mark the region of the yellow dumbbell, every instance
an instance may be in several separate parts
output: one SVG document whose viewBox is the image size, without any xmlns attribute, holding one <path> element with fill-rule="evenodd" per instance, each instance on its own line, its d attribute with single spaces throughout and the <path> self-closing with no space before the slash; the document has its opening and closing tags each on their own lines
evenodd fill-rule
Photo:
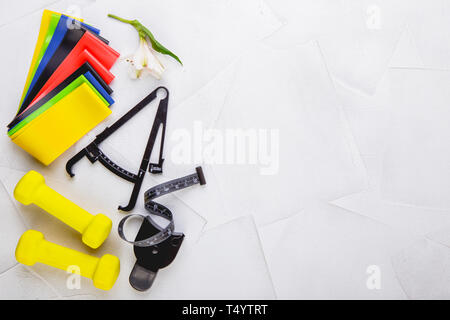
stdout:
<svg viewBox="0 0 450 320">
<path fill-rule="evenodd" d="M 48 212 L 63 222 L 82 234 L 82 241 L 90 247 L 96 249 L 105 241 L 109 234 L 112 227 L 112 221 L 106 216 L 102 214 L 93 215 L 81 208 L 52 189 L 45 184 L 45 180 L 43 176 L 37 172 L 32 170 L 23 176 L 16 186 L 14 192 L 15 199 L 25 205 L 33 203 L 44 210 Z"/>
<path fill-rule="evenodd" d="M 82 253 L 50 242 L 44 239 L 43 233 L 33 230 L 27 230 L 21 237 L 16 248 L 15 254 L 17 261 L 23 264 L 31 266 L 38 262 L 67 271 L 69 267 L 76 266 L 79 268 L 81 276 L 92 279 L 95 287 L 104 290 L 108 290 L 112 288 L 120 272 L 120 260 L 114 255 L 106 254 L 99 258 Z"/>
</svg>

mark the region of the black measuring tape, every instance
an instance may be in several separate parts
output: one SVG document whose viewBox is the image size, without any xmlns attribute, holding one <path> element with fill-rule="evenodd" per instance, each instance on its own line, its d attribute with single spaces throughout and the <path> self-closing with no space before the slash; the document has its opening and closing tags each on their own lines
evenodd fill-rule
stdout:
<svg viewBox="0 0 450 320">
<path fill-rule="evenodd" d="M 146 215 L 140 214 L 130 214 L 126 216 L 119 222 L 118 229 L 119 236 L 125 241 L 139 247 L 149 247 L 161 243 L 171 236 L 174 231 L 174 225 L 173 214 L 168 208 L 163 205 L 153 201 L 154 199 L 173 192 L 187 188 L 196 184 L 205 185 L 206 181 L 201 167 L 196 167 L 196 173 L 166 182 L 151 188 L 145 192 L 144 197 L 145 208 L 150 214 Z M 139 216 L 147 220 L 154 225 L 158 225 L 152 220 L 150 213 L 167 219 L 169 223 L 166 227 L 160 228 L 158 233 L 150 236 L 147 238 L 133 241 L 126 238 L 124 234 L 124 226 L 126 221 L 131 218 Z"/>
<path fill-rule="evenodd" d="M 158 87 L 134 107 L 113 124 L 109 127 L 107 127 L 87 146 L 69 160 L 66 164 L 66 171 L 71 177 L 75 176 L 72 170 L 73 165 L 85 156 L 88 158 L 91 163 L 98 161 L 110 171 L 122 178 L 134 184 L 133 190 L 128 205 L 124 206 L 119 206 L 118 209 L 124 211 L 131 211 L 135 206 L 145 174 L 148 168 L 149 172 L 155 174 L 162 173 L 163 157 L 163 150 L 165 135 L 167 114 L 169 95 L 169 91 L 164 87 Z M 158 90 L 164 90 L 166 94 L 165 98 L 161 99 L 158 107 L 141 163 L 138 173 L 135 174 L 119 166 L 106 155 L 102 151 L 99 147 L 100 144 L 157 97 Z M 160 127 L 162 127 L 162 134 L 161 138 L 158 163 L 150 163 L 150 158 Z"/>
<path fill-rule="evenodd" d="M 156 277 L 158 270 L 167 267 L 175 258 L 179 250 L 184 239 L 184 234 L 174 232 L 174 221 L 172 212 L 166 207 L 152 200 L 166 194 L 192 186 L 196 184 L 205 185 L 206 181 L 201 167 L 196 167 L 196 173 L 155 186 L 145 192 L 144 198 L 147 215 L 131 214 L 125 217 L 119 222 L 118 231 L 120 237 L 127 242 L 134 245 L 133 249 L 137 260 L 130 274 L 129 279 L 130 285 L 138 291 L 144 291 L 149 289 L 152 285 Z M 144 217 L 144 219 L 134 241 L 128 240 L 124 234 L 124 226 L 126 221 L 130 218 L 137 216 Z M 151 217 L 152 214 L 166 218 L 170 223 L 165 227 L 159 226 Z"/>
</svg>

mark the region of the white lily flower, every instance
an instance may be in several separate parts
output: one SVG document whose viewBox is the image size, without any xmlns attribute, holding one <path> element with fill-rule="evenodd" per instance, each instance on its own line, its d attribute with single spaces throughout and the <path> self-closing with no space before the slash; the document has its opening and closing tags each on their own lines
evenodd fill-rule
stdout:
<svg viewBox="0 0 450 320">
<path fill-rule="evenodd" d="M 132 56 L 125 58 L 129 65 L 130 76 L 134 79 L 138 79 L 146 77 L 150 74 L 157 79 L 161 79 L 162 73 L 166 70 L 154 53 L 153 49 L 149 45 L 144 37 L 140 37 L 140 44 L 139 48 L 136 53 Z"/>
<path fill-rule="evenodd" d="M 135 79 L 144 77 L 150 74 L 160 80 L 165 68 L 154 54 L 155 51 L 165 55 L 169 55 L 182 65 L 181 60 L 172 52 L 157 41 L 152 33 L 136 19 L 132 20 L 125 19 L 112 14 L 108 14 L 108 17 L 115 19 L 124 23 L 132 25 L 135 28 L 139 35 L 140 41 L 140 45 L 138 51 L 132 56 L 125 59 L 129 64 L 130 76 Z M 147 42 L 147 38 L 150 43 Z"/>
</svg>

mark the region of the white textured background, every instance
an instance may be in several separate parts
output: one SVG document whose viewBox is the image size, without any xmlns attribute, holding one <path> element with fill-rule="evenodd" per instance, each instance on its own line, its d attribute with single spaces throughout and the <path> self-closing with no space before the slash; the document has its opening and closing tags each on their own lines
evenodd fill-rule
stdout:
<svg viewBox="0 0 450 320">
<path fill-rule="evenodd" d="M 284 299 L 309 298 L 409 299 L 450 298 L 450 4 L 444 0 L 250 0 L 142 1 L 134 0 L 14 1 L 0 0 L 1 125 L 5 127 L 14 116 L 33 52 L 43 7 L 61 12 L 78 13 L 89 23 L 101 29 L 102 33 L 123 56 L 133 53 L 137 46 L 137 35 L 131 27 L 105 17 L 109 13 L 137 19 L 150 28 L 157 38 L 183 60 L 184 68 L 168 57 L 160 57 L 167 70 L 162 81 L 151 79 L 133 81 L 128 79 L 124 62 L 118 62 L 111 71 L 115 74 L 113 115 L 47 168 L 42 166 L 8 140 L 6 133 L 0 137 L 0 198 L 2 219 L 0 225 L 0 297 L 34 299 L 104 299 L 113 298 L 158 299 L 185 298 Z M 177 230 L 184 232 L 187 237 L 174 263 L 160 271 L 152 288 L 146 293 L 135 292 L 128 283 L 128 277 L 135 260 L 131 246 L 120 240 L 115 230 L 123 214 L 115 209 L 128 201 L 132 185 L 110 173 L 99 164 L 92 165 L 85 159 L 75 167 L 77 176 L 71 181 L 64 171 L 65 162 L 107 125 L 112 123 L 158 85 L 166 85 L 171 92 L 164 173 L 159 177 L 147 175 L 142 191 L 159 182 L 191 173 L 196 165 L 203 164 L 208 184 L 205 188 L 195 187 L 161 199 L 174 212 Z M 196 121 L 206 129 L 278 129 L 280 134 L 278 174 L 263 177 L 256 165 L 222 165 L 202 163 L 202 158 L 185 165 L 176 165 L 171 160 L 171 151 L 176 145 L 172 135 L 181 128 L 192 132 Z M 83 278 L 81 290 L 66 289 L 67 273 L 42 265 L 27 267 L 17 264 L 13 253 L 18 239 L 26 228 L 42 231 L 48 240 L 98 256 L 109 252 L 121 258 L 121 273 L 115 286 L 108 293 L 95 289 L 89 280 Z M 75 232 L 36 207 L 23 207 L 12 198 L 12 191 L 19 178 L 31 168 L 44 174 L 48 184 L 92 213 L 105 212 L 114 222 L 114 229 L 106 243 L 97 251 L 87 250 Z M 128 168 L 138 168 L 155 109 L 150 107 L 102 145 L 112 158 Z M 378 266 L 381 288 L 373 290 L 367 288 L 370 266 Z M 142 195 L 135 210 L 143 211 Z"/>
</svg>

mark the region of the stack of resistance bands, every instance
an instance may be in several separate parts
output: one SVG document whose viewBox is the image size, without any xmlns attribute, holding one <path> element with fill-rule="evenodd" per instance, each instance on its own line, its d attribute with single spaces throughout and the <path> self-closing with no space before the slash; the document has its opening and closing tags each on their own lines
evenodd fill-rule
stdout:
<svg viewBox="0 0 450 320">
<path fill-rule="evenodd" d="M 11 140 L 45 165 L 49 164 L 98 124 L 111 114 L 110 106 L 114 103 L 111 97 L 112 89 L 108 86 L 115 77 L 109 71 L 120 55 L 108 45 L 108 41 L 99 35 L 99 30 L 76 19 L 57 13 L 45 10 L 42 17 L 40 30 L 35 50 L 18 111 L 14 119 L 8 126 L 8 134 Z"/>
</svg>

